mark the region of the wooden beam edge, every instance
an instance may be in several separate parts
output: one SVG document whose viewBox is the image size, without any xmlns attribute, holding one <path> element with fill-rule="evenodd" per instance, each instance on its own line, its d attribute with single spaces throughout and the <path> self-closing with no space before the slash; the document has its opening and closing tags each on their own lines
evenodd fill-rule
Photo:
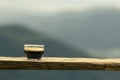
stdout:
<svg viewBox="0 0 120 80">
<path fill-rule="evenodd" d="M 105 70 L 116 71 L 120 71 L 120 59 L 114 59 L 116 58 L 111 59 L 107 58 L 108 59 L 92 58 L 74 58 L 58 57 L 43 57 L 42 59 L 38 60 L 29 60 L 24 57 L 0 57 L 0 70 Z"/>
</svg>

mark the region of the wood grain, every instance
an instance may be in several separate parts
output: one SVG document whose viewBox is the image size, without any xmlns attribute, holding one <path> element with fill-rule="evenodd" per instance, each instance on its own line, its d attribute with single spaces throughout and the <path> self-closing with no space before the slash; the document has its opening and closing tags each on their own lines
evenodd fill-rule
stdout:
<svg viewBox="0 0 120 80">
<path fill-rule="evenodd" d="M 116 71 L 120 71 L 120 59 L 105 59 L 89 58 L 71 58 L 55 57 L 44 57 L 40 60 L 28 60 L 24 57 L 0 57 L 0 70 L 105 70 Z"/>
</svg>

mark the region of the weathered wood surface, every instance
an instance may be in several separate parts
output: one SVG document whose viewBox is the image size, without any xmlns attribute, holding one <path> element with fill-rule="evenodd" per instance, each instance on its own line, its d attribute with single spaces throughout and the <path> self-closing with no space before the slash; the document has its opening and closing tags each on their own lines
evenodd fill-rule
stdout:
<svg viewBox="0 0 120 80">
<path fill-rule="evenodd" d="M 40 60 L 28 60 L 24 57 L 0 57 L 0 70 L 107 70 L 116 71 L 120 71 L 120 59 L 105 59 L 89 58 L 64 58 L 60 57 L 62 58 L 58 57 L 44 57 Z"/>
</svg>

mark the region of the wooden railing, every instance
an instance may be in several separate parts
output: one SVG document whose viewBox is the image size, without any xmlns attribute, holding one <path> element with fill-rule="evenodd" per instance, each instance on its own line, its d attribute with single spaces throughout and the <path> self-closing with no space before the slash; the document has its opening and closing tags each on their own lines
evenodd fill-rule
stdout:
<svg viewBox="0 0 120 80">
<path fill-rule="evenodd" d="M 89 58 L 71 58 L 55 57 L 43 57 L 42 59 L 38 60 L 28 60 L 24 57 L 0 57 L 0 70 L 104 70 L 119 71 L 120 69 L 120 59 L 105 59 Z"/>
</svg>

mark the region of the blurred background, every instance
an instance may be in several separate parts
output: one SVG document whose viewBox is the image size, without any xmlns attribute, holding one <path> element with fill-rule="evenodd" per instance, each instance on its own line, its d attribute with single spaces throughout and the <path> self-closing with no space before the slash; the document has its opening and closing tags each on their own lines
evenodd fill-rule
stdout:
<svg viewBox="0 0 120 80">
<path fill-rule="evenodd" d="M 118 0 L 0 0 L 0 56 L 24 56 L 23 47 L 23 45 L 27 43 L 34 44 L 45 44 L 46 48 L 46 51 L 44 56 L 65 57 L 86 57 L 109 58 L 119 58 L 120 56 L 120 35 L 119 37 L 120 31 L 120 1 Z M 56 80 L 68 80 L 66 79 L 73 80 L 78 80 L 82 79 L 87 80 L 118 80 L 120 79 L 119 75 L 120 73 L 119 72 L 111 71 L 60 71 L 54 70 L 54 71 L 24 70 L 19 71 L 13 70 L 2 70 L 4 71 L 0 71 L 0 79 L 11 80 L 25 80 L 30 79 L 28 80 L 40 79 L 45 80 L 49 79 Z"/>
</svg>

